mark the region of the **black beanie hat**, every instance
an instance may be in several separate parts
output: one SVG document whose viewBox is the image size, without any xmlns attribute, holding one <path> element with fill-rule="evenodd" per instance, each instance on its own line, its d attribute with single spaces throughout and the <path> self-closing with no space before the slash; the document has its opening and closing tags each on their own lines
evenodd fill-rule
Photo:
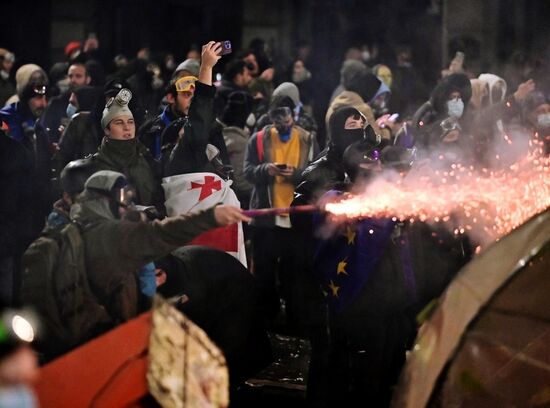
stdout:
<svg viewBox="0 0 550 408">
<path fill-rule="evenodd" d="M 86 85 L 80 87 L 74 91 L 76 98 L 78 102 L 79 111 L 92 111 L 101 97 L 102 95 L 102 89 L 95 87 Z"/>
<path fill-rule="evenodd" d="M 362 72 L 350 78 L 344 85 L 345 89 L 359 94 L 366 103 L 370 102 L 380 87 L 381 81 L 373 73 L 369 72 Z"/>
<path fill-rule="evenodd" d="M 245 92 L 240 91 L 236 91 L 231 93 L 228 97 L 227 103 L 222 113 L 221 120 L 226 124 L 230 126 L 245 127 L 246 120 L 252 111 L 253 105 L 253 99 L 251 95 Z"/>
</svg>

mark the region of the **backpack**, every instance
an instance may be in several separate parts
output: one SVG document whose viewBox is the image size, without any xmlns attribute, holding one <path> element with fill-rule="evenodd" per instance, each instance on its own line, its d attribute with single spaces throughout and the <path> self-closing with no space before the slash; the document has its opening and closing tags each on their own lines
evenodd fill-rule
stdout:
<svg viewBox="0 0 550 408">
<path fill-rule="evenodd" d="M 258 160 L 260 163 L 264 161 L 264 150 L 263 141 L 264 135 L 266 132 L 266 128 L 269 126 L 267 126 L 258 131 L 256 138 L 256 144 Z"/>
<path fill-rule="evenodd" d="M 22 257 L 22 266 L 21 301 L 34 307 L 39 316 L 43 334 L 37 341 L 37 348 L 47 356 L 53 357 L 63 353 L 83 343 L 110 325 L 111 320 L 105 309 L 98 301 L 91 291 L 86 273 L 84 253 L 84 245 L 79 224 L 72 222 L 58 229 L 46 229 L 39 238 L 31 244 Z"/>
</svg>

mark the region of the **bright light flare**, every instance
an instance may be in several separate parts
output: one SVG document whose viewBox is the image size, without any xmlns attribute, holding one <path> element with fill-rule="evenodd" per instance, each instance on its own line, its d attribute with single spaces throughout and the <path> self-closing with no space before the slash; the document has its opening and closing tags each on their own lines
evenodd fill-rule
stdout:
<svg viewBox="0 0 550 408">
<path fill-rule="evenodd" d="M 455 235 L 469 234 L 482 245 L 498 239 L 523 223 L 532 216 L 550 207 L 550 159 L 542 155 L 542 142 L 534 141 L 540 145 L 516 163 L 499 170 L 491 170 L 484 168 L 477 170 L 472 166 L 465 167 L 460 164 L 453 164 L 448 171 L 435 170 L 427 166 L 412 171 L 403 179 L 397 181 L 382 177 L 372 182 L 364 193 L 357 195 L 346 195 L 341 201 L 325 204 L 324 209 L 330 214 L 333 221 L 338 221 L 359 218 L 392 217 L 399 220 L 412 222 L 416 220 L 431 223 L 446 223 Z"/>
</svg>

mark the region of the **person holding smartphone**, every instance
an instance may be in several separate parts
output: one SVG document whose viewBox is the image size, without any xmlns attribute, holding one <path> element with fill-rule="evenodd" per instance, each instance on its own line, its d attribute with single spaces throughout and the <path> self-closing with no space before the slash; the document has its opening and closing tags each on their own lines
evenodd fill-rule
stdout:
<svg viewBox="0 0 550 408">
<path fill-rule="evenodd" d="M 318 148 L 314 138 L 309 132 L 294 124 L 293 113 L 289 107 L 272 106 L 268 113 L 271 123 L 253 135 L 248 142 L 244 164 L 244 175 L 253 186 L 250 204 L 250 209 L 269 208 L 283 208 L 290 207 L 296 186 L 300 180 L 302 172 L 308 163 L 316 156 Z M 271 321 L 275 320 L 280 308 L 280 299 L 276 284 L 276 277 L 279 272 L 279 280 L 282 284 L 282 292 L 288 295 L 293 288 L 292 279 L 296 278 L 294 271 L 299 256 L 295 233 L 291 229 L 291 223 L 288 214 L 255 218 L 251 224 L 253 228 L 252 241 L 253 246 L 254 272 L 261 290 L 265 316 Z M 286 295 L 287 306 L 286 311 L 290 313 L 294 299 Z"/>
</svg>

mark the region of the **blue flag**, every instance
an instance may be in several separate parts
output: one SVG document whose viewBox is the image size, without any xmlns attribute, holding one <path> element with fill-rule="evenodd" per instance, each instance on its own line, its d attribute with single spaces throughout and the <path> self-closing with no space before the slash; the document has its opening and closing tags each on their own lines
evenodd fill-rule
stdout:
<svg viewBox="0 0 550 408">
<path fill-rule="evenodd" d="M 329 238 L 317 241 L 314 256 L 314 273 L 320 284 L 331 311 L 340 312 L 355 299 L 378 265 L 388 243 L 396 223 L 390 219 L 367 219 L 352 221 L 341 226 L 338 232 Z M 325 217 L 317 214 L 314 218 L 314 227 L 319 228 L 325 221 Z M 326 195 L 336 195 L 333 190 Z"/>
</svg>

